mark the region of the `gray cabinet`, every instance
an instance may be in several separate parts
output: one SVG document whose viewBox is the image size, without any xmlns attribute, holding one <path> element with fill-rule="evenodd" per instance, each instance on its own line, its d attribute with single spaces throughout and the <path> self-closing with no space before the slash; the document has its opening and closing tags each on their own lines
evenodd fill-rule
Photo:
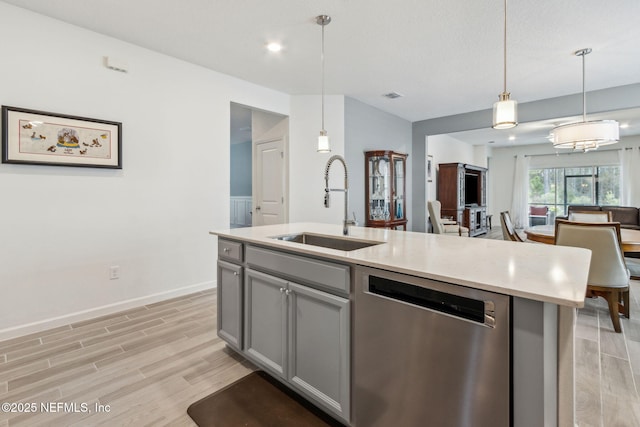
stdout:
<svg viewBox="0 0 640 427">
<path fill-rule="evenodd" d="M 218 282 L 218 335 L 233 348 L 332 415 L 349 423 L 350 419 L 350 305 L 348 297 L 350 289 L 350 267 L 339 263 L 221 239 L 219 243 Z"/>
<path fill-rule="evenodd" d="M 218 261 L 217 278 L 217 329 L 218 335 L 226 341 L 231 346 L 238 350 L 242 350 L 242 342 L 243 284 L 243 267 L 223 261 Z"/>
<path fill-rule="evenodd" d="M 245 352 L 248 357 L 280 377 L 286 380 L 285 363 L 285 355 L 287 350 L 286 331 L 286 305 L 285 294 L 287 286 L 287 281 L 247 268 L 246 273 L 245 312 Z"/>
<path fill-rule="evenodd" d="M 248 245 L 246 251 L 245 290 L 244 322 L 245 355 L 257 364 L 277 376 L 294 389 L 333 415 L 349 423 L 350 417 L 350 309 L 348 295 L 350 271 L 348 266 L 326 261 Z"/>
<path fill-rule="evenodd" d="M 349 300 L 341 297 L 247 268 L 246 272 L 245 313 L 245 353 L 252 361 L 281 378 L 302 394 L 344 420 L 349 420 L 350 350 L 350 329 Z"/>
<path fill-rule="evenodd" d="M 349 332 L 350 328 L 349 301 L 344 298 L 294 283 L 289 283 L 288 308 L 289 314 L 288 318 L 289 342 L 288 378 L 295 388 L 311 399 L 321 402 L 335 414 L 349 421 L 349 395 L 350 375 L 349 362 L 350 348 Z"/>
<path fill-rule="evenodd" d="M 224 239 L 218 239 L 218 246 L 219 259 L 217 265 L 217 330 L 218 336 L 225 340 L 231 347 L 239 351 L 243 349 L 243 268 L 242 264 L 244 244 Z"/>
</svg>

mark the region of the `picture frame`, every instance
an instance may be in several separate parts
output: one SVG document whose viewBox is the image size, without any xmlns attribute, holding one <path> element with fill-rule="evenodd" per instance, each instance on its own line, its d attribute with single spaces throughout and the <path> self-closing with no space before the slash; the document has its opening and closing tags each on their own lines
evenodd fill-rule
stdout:
<svg viewBox="0 0 640 427">
<path fill-rule="evenodd" d="M 107 168 L 122 169 L 122 123 L 116 122 L 7 106 L 2 106 L 2 163 L 38 165 Z"/>
<path fill-rule="evenodd" d="M 427 159 L 426 170 L 427 182 L 433 182 L 433 177 L 434 169 L 433 171 L 434 166 L 433 161 L 433 156 L 428 154 Z"/>
</svg>

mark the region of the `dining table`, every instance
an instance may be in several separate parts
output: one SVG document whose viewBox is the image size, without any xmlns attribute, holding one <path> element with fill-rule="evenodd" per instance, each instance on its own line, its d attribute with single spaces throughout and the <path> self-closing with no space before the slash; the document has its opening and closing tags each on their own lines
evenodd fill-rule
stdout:
<svg viewBox="0 0 640 427">
<path fill-rule="evenodd" d="M 550 244 L 554 244 L 555 238 L 555 225 L 537 225 L 525 229 L 524 232 L 526 235 L 528 240 L 541 243 Z M 622 228 L 620 229 L 621 237 L 621 244 L 623 252 L 640 252 L 640 230 L 632 229 Z"/>
</svg>

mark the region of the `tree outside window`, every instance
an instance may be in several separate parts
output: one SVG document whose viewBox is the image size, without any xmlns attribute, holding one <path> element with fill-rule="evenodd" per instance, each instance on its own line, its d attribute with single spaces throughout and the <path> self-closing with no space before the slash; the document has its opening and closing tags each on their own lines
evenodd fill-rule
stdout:
<svg viewBox="0 0 640 427">
<path fill-rule="evenodd" d="M 620 166 L 597 166 L 592 167 L 529 169 L 529 206 L 548 206 L 554 217 L 566 215 L 568 205 L 591 205 L 614 206 L 620 204 Z"/>
</svg>

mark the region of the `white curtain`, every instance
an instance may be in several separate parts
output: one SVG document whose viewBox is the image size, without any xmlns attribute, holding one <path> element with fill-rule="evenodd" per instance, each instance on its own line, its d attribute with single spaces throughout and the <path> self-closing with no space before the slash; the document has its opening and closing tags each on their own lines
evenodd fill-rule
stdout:
<svg viewBox="0 0 640 427">
<path fill-rule="evenodd" d="M 640 207 L 640 147 L 634 147 L 630 149 L 621 149 L 619 153 L 621 169 L 621 197 L 620 206 L 631 206 Z"/>
<path fill-rule="evenodd" d="M 512 199 L 512 203 L 510 211 L 510 216 L 515 227 L 521 229 L 529 226 L 529 208 L 528 201 L 529 179 L 529 158 L 522 155 L 518 155 L 515 160 L 515 168 L 513 192 Z"/>
</svg>

